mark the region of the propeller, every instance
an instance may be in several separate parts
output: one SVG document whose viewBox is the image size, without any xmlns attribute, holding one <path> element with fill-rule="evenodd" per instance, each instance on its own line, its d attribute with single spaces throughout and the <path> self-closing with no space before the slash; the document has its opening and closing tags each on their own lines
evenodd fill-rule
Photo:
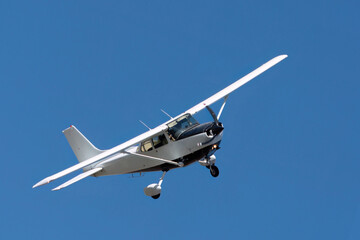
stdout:
<svg viewBox="0 0 360 240">
<path fill-rule="evenodd" d="M 227 94 L 224 98 L 224 101 L 217 116 L 216 115 L 212 109 L 211 110 L 210 106 L 206 106 L 207 109 L 211 115 L 214 120 L 214 121 L 218 127 L 219 126 L 222 127 L 222 125 L 219 121 L 221 114 L 225 106 L 226 102 L 228 98 L 228 96 Z"/>
<path fill-rule="evenodd" d="M 216 124 L 216 125 L 220 126 L 219 123 L 218 119 L 216 115 L 212 109 L 208 106 L 206 106 L 207 109 L 211 115 L 214 120 L 214 121 Z"/>
<path fill-rule="evenodd" d="M 214 120 L 215 125 L 214 123 L 210 129 L 207 130 L 213 134 L 214 136 L 214 137 L 224 129 L 224 128 L 221 122 L 218 121 L 218 118 L 212 109 L 208 106 L 206 106 L 207 109 L 211 115 Z M 213 139 L 209 140 L 212 141 L 212 140 Z"/>
<path fill-rule="evenodd" d="M 206 108 L 209 112 L 211 115 L 213 119 L 215 124 L 211 124 L 207 129 L 206 131 L 208 136 L 212 136 L 212 138 L 211 139 L 207 141 L 202 143 L 202 145 L 208 144 L 208 143 L 212 142 L 217 135 L 221 132 L 222 132 L 224 128 L 221 122 L 218 121 L 218 118 L 212 109 L 208 106 L 206 106 Z"/>
</svg>

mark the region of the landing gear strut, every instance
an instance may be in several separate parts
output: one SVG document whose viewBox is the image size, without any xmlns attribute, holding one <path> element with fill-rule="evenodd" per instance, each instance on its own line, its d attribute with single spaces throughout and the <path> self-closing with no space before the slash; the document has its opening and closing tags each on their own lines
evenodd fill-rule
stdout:
<svg viewBox="0 0 360 240">
<path fill-rule="evenodd" d="M 219 173 L 219 169 L 215 166 L 216 159 L 215 155 L 211 155 L 210 157 L 207 157 L 203 159 L 198 161 L 202 166 L 204 166 L 210 170 L 210 174 L 214 177 L 218 177 Z"/>
</svg>

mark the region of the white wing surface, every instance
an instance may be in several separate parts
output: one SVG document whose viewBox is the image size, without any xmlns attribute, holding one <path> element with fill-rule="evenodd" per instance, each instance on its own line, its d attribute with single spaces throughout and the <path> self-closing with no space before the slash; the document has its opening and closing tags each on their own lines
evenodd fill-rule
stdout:
<svg viewBox="0 0 360 240">
<path fill-rule="evenodd" d="M 94 163 L 105 159 L 119 153 L 128 148 L 141 142 L 146 139 L 150 138 L 150 137 L 159 133 L 160 133 L 166 129 L 166 125 L 161 125 L 156 128 L 148 131 L 126 142 L 106 151 L 89 159 L 82 162 L 66 169 L 60 172 L 50 176 L 40 181 L 36 184 L 33 187 L 33 188 L 50 183 L 52 181 L 62 177 L 73 172 L 83 168 Z"/>
<path fill-rule="evenodd" d="M 186 113 L 190 113 L 192 115 L 197 113 L 205 108 L 210 105 L 227 96 L 234 91 L 243 85 L 256 77 L 267 70 L 272 67 L 286 58 L 287 58 L 287 55 L 281 55 L 272 59 L 264 64 L 245 76 L 212 96 L 200 103 L 190 109 L 186 111 Z"/>
<path fill-rule="evenodd" d="M 77 176 L 73 178 L 61 185 L 51 190 L 54 191 L 59 190 L 68 186 L 74 183 L 83 179 L 84 178 L 94 174 L 102 170 L 102 168 L 96 168 L 92 169 L 80 174 Z"/>
</svg>

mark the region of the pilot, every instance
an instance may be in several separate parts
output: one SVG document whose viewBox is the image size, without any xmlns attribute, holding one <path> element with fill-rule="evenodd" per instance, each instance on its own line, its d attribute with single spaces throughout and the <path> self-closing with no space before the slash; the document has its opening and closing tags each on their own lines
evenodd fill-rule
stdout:
<svg viewBox="0 0 360 240">
<path fill-rule="evenodd" d="M 175 139 L 171 133 L 169 131 L 168 134 L 169 138 L 171 141 L 175 141 Z"/>
</svg>

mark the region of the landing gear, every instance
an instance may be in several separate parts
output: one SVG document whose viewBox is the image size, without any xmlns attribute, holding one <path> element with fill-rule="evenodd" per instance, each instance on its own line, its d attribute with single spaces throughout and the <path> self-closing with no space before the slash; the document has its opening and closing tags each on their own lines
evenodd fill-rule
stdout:
<svg viewBox="0 0 360 240">
<path fill-rule="evenodd" d="M 210 168 L 210 174 L 214 177 L 218 177 L 219 173 L 219 171 L 218 167 L 214 166 L 216 165 L 212 165 L 208 168 Z"/>
<path fill-rule="evenodd" d="M 218 177 L 219 173 L 219 169 L 215 166 L 216 159 L 215 155 L 211 155 L 210 157 L 207 157 L 198 161 L 202 166 L 204 166 L 210 170 L 210 174 L 214 177 Z"/>
<path fill-rule="evenodd" d="M 145 195 L 152 197 L 154 199 L 158 199 L 160 197 L 161 191 L 161 185 L 163 181 L 164 177 L 166 173 L 166 171 L 164 171 L 163 174 L 158 183 L 154 183 L 147 186 L 144 190 Z"/>
<path fill-rule="evenodd" d="M 160 196 L 160 194 L 158 194 L 150 197 L 154 198 L 152 199 L 158 199 Z"/>
</svg>

